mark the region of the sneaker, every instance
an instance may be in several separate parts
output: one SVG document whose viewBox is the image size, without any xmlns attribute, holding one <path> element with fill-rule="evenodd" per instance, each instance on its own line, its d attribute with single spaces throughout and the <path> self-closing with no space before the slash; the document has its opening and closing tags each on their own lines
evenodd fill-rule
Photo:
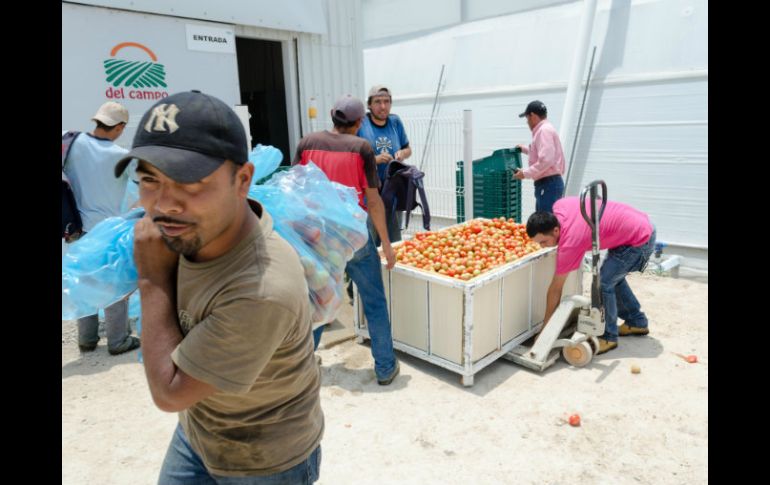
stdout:
<svg viewBox="0 0 770 485">
<path fill-rule="evenodd" d="M 630 326 L 625 323 L 618 328 L 619 336 L 627 336 L 632 335 L 637 336 L 641 336 L 649 334 L 649 329 L 646 327 L 638 327 Z"/>
<path fill-rule="evenodd" d="M 596 355 L 602 354 L 611 350 L 617 348 L 618 344 L 617 342 L 609 341 L 602 338 L 598 338 L 599 346 L 598 350 L 596 351 Z"/>
<path fill-rule="evenodd" d="M 109 355 L 119 355 L 137 348 L 140 347 L 140 338 L 133 336 L 129 336 L 124 342 L 118 349 L 108 349 Z"/>
<path fill-rule="evenodd" d="M 97 342 L 93 344 L 87 345 L 80 344 L 78 345 L 81 352 L 90 352 L 95 350 L 97 346 Z"/>
<path fill-rule="evenodd" d="M 397 361 L 394 369 L 389 376 L 383 379 L 377 378 L 377 381 L 379 385 L 389 385 L 395 378 L 399 373 L 400 369 L 399 362 Z"/>
</svg>

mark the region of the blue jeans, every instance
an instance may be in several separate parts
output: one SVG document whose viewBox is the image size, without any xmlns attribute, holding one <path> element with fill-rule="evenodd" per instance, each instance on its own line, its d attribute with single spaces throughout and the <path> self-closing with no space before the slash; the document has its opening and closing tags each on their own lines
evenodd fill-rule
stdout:
<svg viewBox="0 0 770 485">
<path fill-rule="evenodd" d="M 390 323 L 382 278 L 380 258 L 371 236 L 371 234 L 366 245 L 356 252 L 351 260 L 347 263 L 346 271 L 356 285 L 363 304 L 366 320 L 371 342 L 371 350 L 375 363 L 374 369 L 378 379 L 385 379 L 394 371 L 396 364 Z"/>
<path fill-rule="evenodd" d="M 314 342 L 314 351 L 317 350 L 323 332 L 326 325 L 323 325 L 312 331 Z"/>
<path fill-rule="evenodd" d="M 653 231 L 648 241 L 640 247 L 624 246 L 610 249 L 600 271 L 600 276 L 602 295 L 605 312 L 605 331 L 601 338 L 615 343 L 618 339 L 618 330 L 617 321 L 618 317 L 624 319 L 626 324 L 633 327 L 645 328 L 649 325 L 646 315 L 641 311 L 641 307 L 626 280 L 626 275 L 633 271 L 643 271 L 654 249 L 656 237 L 656 231 L 653 225 Z"/>
<path fill-rule="evenodd" d="M 391 243 L 402 241 L 402 236 L 401 227 L 403 224 L 404 211 L 386 211 L 385 217 L 388 236 Z M 381 240 L 371 219 L 371 216 L 367 220 L 367 227 L 376 247 L 381 246 Z"/>
<path fill-rule="evenodd" d="M 535 181 L 534 187 L 536 202 L 536 211 L 553 212 L 552 208 L 554 203 L 563 196 L 564 188 L 564 181 L 560 175 L 548 177 L 546 181 L 542 179 Z"/>
<path fill-rule="evenodd" d="M 318 480 L 321 460 L 321 449 L 320 445 L 312 452 L 306 460 L 287 470 L 270 475 L 264 476 L 229 477 L 210 474 L 199 456 L 192 448 L 182 429 L 181 424 L 178 424 L 166 454 L 161 470 L 158 485 L 285 485 L 312 484 Z"/>
</svg>

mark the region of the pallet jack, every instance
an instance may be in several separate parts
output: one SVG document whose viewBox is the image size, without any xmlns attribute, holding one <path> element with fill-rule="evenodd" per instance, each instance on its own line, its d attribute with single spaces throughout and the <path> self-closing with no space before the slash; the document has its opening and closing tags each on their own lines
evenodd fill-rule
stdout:
<svg viewBox="0 0 770 485">
<path fill-rule="evenodd" d="M 581 215 L 591 229 L 592 241 L 592 254 L 591 263 L 592 283 L 590 300 L 582 295 L 573 295 L 563 298 L 560 304 L 543 327 L 541 332 L 534 337 L 534 344 L 530 346 L 525 343 L 514 348 L 503 356 L 505 359 L 537 371 L 542 371 L 551 366 L 556 360 L 560 351 L 566 361 L 573 366 L 580 367 L 588 365 L 599 346 L 597 338 L 604 333 L 605 319 L 600 280 L 600 257 L 599 224 L 606 205 L 606 196 L 607 190 L 605 182 L 601 180 L 595 180 L 582 189 L 580 196 L 580 205 Z M 601 206 L 597 213 L 598 187 L 601 187 Z M 590 215 L 586 211 L 586 195 L 590 195 Z"/>
</svg>

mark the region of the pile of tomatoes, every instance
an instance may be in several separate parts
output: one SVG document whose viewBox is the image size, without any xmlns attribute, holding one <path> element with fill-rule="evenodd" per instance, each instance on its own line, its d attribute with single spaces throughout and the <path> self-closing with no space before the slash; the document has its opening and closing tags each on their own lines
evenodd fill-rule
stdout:
<svg viewBox="0 0 770 485">
<path fill-rule="evenodd" d="M 514 220 L 501 217 L 493 219 L 474 219 L 464 224 L 448 228 L 441 231 L 417 233 L 413 239 L 403 242 L 396 250 L 396 258 L 398 263 L 462 280 L 469 280 L 494 268 L 516 260 L 541 249 L 540 245 L 533 241 L 527 236 L 525 224 L 517 224 Z"/>
</svg>

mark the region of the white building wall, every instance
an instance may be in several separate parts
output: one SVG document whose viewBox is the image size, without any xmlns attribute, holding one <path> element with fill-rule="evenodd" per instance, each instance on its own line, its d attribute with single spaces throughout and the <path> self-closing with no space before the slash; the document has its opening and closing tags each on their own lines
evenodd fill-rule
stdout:
<svg viewBox="0 0 770 485">
<path fill-rule="evenodd" d="M 325 0 L 304 10 L 300 20 L 290 23 L 285 15 L 302 4 L 272 5 L 259 16 L 239 14 L 250 6 L 247 1 L 239 1 L 209 8 L 201 1 L 187 2 L 178 6 L 119 0 L 100 0 L 85 6 L 62 1 L 62 129 L 90 130 L 94 127 L 90 118 L 107 97 L 103 60 L 110 58 L 110 50 L 116 45 L 130 40 L 151 48 L 165 68 L 168 94 L 197 88 L 214 95 L 231 105 L 240 104 L 240 92 L 236 54 L 190 51 L 186 46 L 185 26 L 189 24 L 228 29 L 237 37 L 279 41 L 282 46 L 290 145 L 292 156 L 300 137 L 312 130 L 308 110 L 311 96 L 316 98 L 319 119 L 326 118 L 337 97 L 347 93 L 364 96 L 360 0 Z M 140 116 L 157 100 L 114 99 L 126 105 L 131 115 L 126 132 L 117 143 L 129 148 Z M 126 48 L 120 54 L 142 60 L 148 55 L 138 49 Z M 211 22 L 213 18 L 247 22 L 252 24 Z M 264 25 L 279 25 L 305 30 L 299 31 L 271 28 Z M 182 14 L 201 18 L 181 18 Z M 253 10 L 260 4 L 252 4 Z"/>
<path fill-rule="evenodd" d="M 240 103 L 236 57 L 234 47 L 232 53 L 216 53 L 188 49 L 186 31 L 187 25 L 199 25 L 232 31 L 231 25 L 89 6 L 62 3 L 62 130 L 91 131 L 95 125 L 91 118 L 101 104 L 109 100 L 121 103 L 129 110 L 129 122 L 124 134 L 115 143 L 127 148 L 131 145 L 137 125 L 145 111 L 160 99 L 131 97 L 146 92 L 170 94 L 197 89 L 215 96 L 232 105 Z M 109 59 L 145 62 L 151 61 L 150 52 L 155 55 L 156 63 L 164 66 L 165 86 L 134 88 L 108 82 L 103 62 Z M 143 47 L 118 47 L 127 42 L 135 43 Z M 106 94 L 119 90 L 119 98 Z"/>
<path fill-rule="evenodd" d="M 299 53 L 299 78 L 301 93 L 300 103 L 302 115 L 302 133 L 307 134 L 315 129 L 308 115 L 308 110 L 311 96 L 316 99 L 317 113 L 318 118 L 314 122 L 324 122 L 329 119 L 329 114 L 337 98 L 345 94 L 351 94 L 361 98 L 367 95 L 363 80 L 363 58 L 361 8 L 360 0 L 325 0 L 324 7 L 328 23 L 327 34 L 302 34 L 298 35 Z"/>
<path fill-rule="evenodd" d="M 326 25 L 324 34 L 285 31 L 244 25 L 235 25 L 236 36 L 240 37 L 280 41 L 284 55 L 284 77 L 286 82 L 288 122 L 290 129 L 290 148 L 292 157 L 301 137 L 315 130 L 316 126 L 309 117 L 310 100 L 315 97 L 318 120 L 326 121 L 333 104 L 339 96 L 349 93 L 360 97 L 364 95 L 363 80 L 363 61 L 361 41 L 360 0 L 323 0 L 323 8 Z"/>
<path fill-rule="evenodd" d="M 599 0 L 591 44 L 598 47 L 568 191 L 576 195 L 581 186 L 599 177 L 606 181 L 610 198 L 629 203 L 648 213 L 657 227 L 659 240 L 685 248 L 702 248 L 692 256 L 707 258 L 708 236 L 708 5 L 706 0 L 649 0 L 621 1 Z M 404 35 L 402 40 L 364 49 L 365 85 L 384 84 L 394 90 L 394 111 L 405 119 L 430 113 L 442 63 L 446 65 L 446 83 L 440 101 L 441 115 L 472 109 L 474 118 L 473 158 L 484 157 L 496 149 L 529 142 L 532 136 L 524 120 L 517 117 L 529 101 L 540 98 L 549 108 L 549 120 L 559 128 L 583 2 L 568 2 L 463 24 L 418 36 Z M 523 194 L 523 218 L 534 211 L 533 182 L 525 180 Z M 455 160 L 431 160 L 433 170 L 446 170 L 454 166 Z M 568 158 L 572 146 L 563 147 Z"/>
</svg>

